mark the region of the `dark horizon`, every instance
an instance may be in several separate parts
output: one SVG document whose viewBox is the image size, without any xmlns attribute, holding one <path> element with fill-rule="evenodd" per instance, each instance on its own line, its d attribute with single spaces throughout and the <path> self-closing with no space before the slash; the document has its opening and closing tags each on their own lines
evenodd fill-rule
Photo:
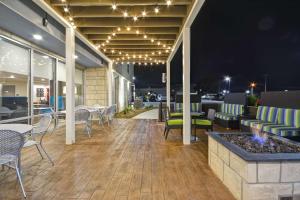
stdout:
<svg viewBox="0 0 300 200">
<path fill-rule="evenodd" d="M 268 80 L 268 90 L 300 90 L 300 82 L 295 74 L 300 74 L 300 24 L 299 20 L 300 16 L 298 9 L 300 6 L 300 1 L 289 1 L 289 2 L 261 0 L 262 1 L 230 0 L 225 2 L 220 0 L 208 0 L 205 3 L 192 26 L 191 33 L 191 85 L 197 85 L 196 89 L 200 89 L 210 92 L 222 91 L 227 86 L 223 80 L 224 76 L 228 75 L 232 77 L 231 86 L 231 91 L 236 91 L 241 92 L 247 90 L 252 81 L 258 83 L 257 90 L 263 90 L 265 77 L 267 74 Z M 161 73 L 165 71 L 165 67 L 161 65 L 148 68 L 144 66 L 138 66 L 135 68 L 136 84 L 137 88 L 146 87 L 165 87 L 161 82 Z M 179 48 L 171 63 L 171 85 L 181 85 L 182 79 L 182 61 L 181 48 Z"/>
</svg>

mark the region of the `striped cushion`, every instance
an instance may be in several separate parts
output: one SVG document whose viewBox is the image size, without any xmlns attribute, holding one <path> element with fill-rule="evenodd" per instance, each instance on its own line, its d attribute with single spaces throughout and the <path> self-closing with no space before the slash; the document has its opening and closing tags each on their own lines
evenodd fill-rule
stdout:
<svg viewBox="0 0 300 200">
<path fill-rule="evenodd" d="M 263 125 L 262 127 L 262 131 L 269 133 L 273 133 L 271 131 L 272 128 L 287 127 L 286 126 L 281 124 L 282 125 L 278 124 L 269 124 L 267 125 Z"/>
<path fill-rule="evenodd" d="M 231 115 L 232 114 L 221 113 L 219 112 L 215 114 L 215 117 L 219 119 L 228 120 L 226 121 L 233 120 L 237 120 L 237 116 Z"/>
<path fill-rule="evenodd" d="M 290 129 L 281 130 L 279 133 L 280 136 L 284 137 L 299 136 L 300 136 L 300 132 L 299 130 L 295 130 L 295 128 L 288 128 Z"/>
<path fill-rule="evenodd" d="M 300 127 L 300 110 L 293 109 L 289 109 L 279 108 L 278 114 L 278 118 L 277 123 L 279 124 L 283 124 L 287 126 L 290 126 L 298 128 Z"/>
<path fill-rule="evenodd" d="M 190 108 L 192 113 L 193 112 L 201 112 L 201 103 L 191 103 Z M 183 110 L 183 103 L 176 103 L 175 106 L 175 111 L 180 112 L 184 111 Z"/>
<path fill-rule="evenodd" d="M 241 124 L 245 126 L 251 126 L 252 128 L 253 124 L 259 123 L 262 123 L 264 121 L 258 120 L 241 120 Z"/>
<path fill-rule="evenodd" d="M 277 117 L 277 113 L 278 109 L 274 107 L 259 106 L 257 111 L 256 120 L 245 120 L 243 123 L 243 125 L 252 127 L 259 128 L 261 129 L 264 124 L 264 123 L 271 124 L 269 123 L 273 124 L 276 123 Z"/>
<path fill-rule="evenodd" d="M 221 113 L 223 113 L 235 115 L 242 115 L 243 113 L 244 106 L 243 105 L 235 104 L 231 104 L 223 103 L 221 106 Z"/>
<path fill-rule="evenodd" d="M 270 133 L 277 135 L 280 135 L 281 134 L 281 130 L 282 130 L 290 129 L 291 131 L 296 129 L 295 128 L 290 126 L 275 126 L 277 127 L 272 127 L 270 131 Z"/>
</svg>

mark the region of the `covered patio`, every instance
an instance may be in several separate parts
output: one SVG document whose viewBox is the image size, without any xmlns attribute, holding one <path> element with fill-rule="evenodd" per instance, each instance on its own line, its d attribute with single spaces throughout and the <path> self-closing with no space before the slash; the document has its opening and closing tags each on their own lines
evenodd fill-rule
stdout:
<svg viewBox="0 0 300 200">
<path fill-rule="evenodd" d="M 28 195 L 28 199 L 54 199 L 58 200 L 73 199 L 91 200 L 108 199 L 171 199 L 216 199 L 229 200 L 234 199 L 229 191 L 208 167 L 207 148 L 207 135 L 202 132 L 197 132 L 202 141 L 188 146 L 182 145 L 180 131 L 175 131 L 166 142 L 162 136 L 164 124 L 153 120 L 136 120 L 132 119 L 126 120 L 118 119 L 113 122 L 112 126 L 95 126 L 92 138 L 87 138 L 85 133 L 81 129 L 77 131 L 77 142 L 73 145 L 64 145 L 64 127 L 46 137 L 45 146 L 55 162 L 53 168 L 47 160 L 41 160 L 35 149 L 27 149 L 22 152 L 22 161 L 24 177 L 23 181 Z M 22 199 L 22 194 L 17 191 L 19 187 L 16 181 L 14 170 L 0 172 L 1 181 L 0 186 L 0 198 L 9 200 Z"/>
<path fill-rule="evenodd" d="M 43 0 L 21 1 L 0 0 L 0 46 L 0 166 L 0 199 L 8 200 L 27 199 L 63 200 L 67 199 L 90 200 L 110 199 L 121 200 L 129 199 L 194 200 L 208 199 L 217 200 L 265 200 L 281 198 L 292 198 L 300 193 L 300 112 L 300 91 L 267 91 L 267 75 L 265 75 L 264 89 L 255 96 L 256 82 L 251 82 L 250 89 L 231 92 L 231 76 L 225 76 L 224 81 L 228 90 L 223 91 L 223 99 L 214 100 L 214 94 L 202 94 L 202 88 L 194 92 L 191 83 L 191 42 L 191 29 L 204 4 L 205 0 Z M 159 105 L 159 108 L 147 107 L 142 97 L 136 98 L 134 68 L 140 66 L 165 67 L 162 79 L 167 96 L 150 105 Z M 182 90 L 176 92 L 172 100 L 171 87 L 172 62 L 178 53 L 181 57 Z M 140 106 L 147 111 L 131 119 L 116 118 L 116 112 L 125 113 Z M 35 145 L 36 149 L 26 147 Z"/>
</svg>

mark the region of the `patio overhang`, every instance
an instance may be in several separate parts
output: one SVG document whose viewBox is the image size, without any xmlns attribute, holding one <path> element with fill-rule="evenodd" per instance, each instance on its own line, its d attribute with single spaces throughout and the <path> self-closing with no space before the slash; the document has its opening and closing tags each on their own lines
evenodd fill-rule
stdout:
<svg viewBox="0 0 300 200">
<path fill-rule="evenodd" d="M 73 28 L 77 34 L 89 45 L 101 54 L 106 56 L 109 61 L 108 85 L 111 85 L 113 64 L 124 63 L 150 63 L 163 64 L 167 63 L 167 103 L 170 107 L 170 63 L 182 41 L 183 43 L 183 89 L 184 97 L 183 101 L 184 115 L 184 131 L 183 144 L 189 144 L 190 142 L 190 84 L 190 27 L 201 8 L 205 0 L 121 0 L 117 1 L 107 0 L 100 1 L 96 0 L 50 0 L 46 1 L 38 0 L 33 0 L 46 11 L 52 14 L 68 28 Z"/>
</svg>

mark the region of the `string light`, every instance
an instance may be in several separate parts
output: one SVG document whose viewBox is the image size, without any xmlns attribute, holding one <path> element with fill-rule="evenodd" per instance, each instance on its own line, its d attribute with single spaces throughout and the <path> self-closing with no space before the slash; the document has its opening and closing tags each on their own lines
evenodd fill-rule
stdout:
<svg viewBox="0 0 300 200">
<path fill-rule="evenodd" d="M 136 34 L 139 34 L 139 30 L 136 30 Z"/>
<path fill-rule="evenodd" d="M 69 12 L 69 8 L 68 7 L 64 7 L 64 12 Z"/>
<path fill-rule="evenodd" d="M 142 10 L 142 15 L 144 18 L 147 14 L 145 10 L 143 12 Z"/>
<path fill-rule="evenodd" d="M 144 35 L 144 39 L 147 39 L 147 35 Z"/>
<path fill-rule="evenodd" d="M 127 11 L 123 12 L 123 15 L 125 18 L 128 17 L 128 13 L 126 12 Z"/>
<path fill-rule="evenodd" d="M 127 27 L 127 31 L 130 31 L 132 29 L 129 27 Z"/>
<path fill-rule="evenodd" d="M 120 26 L 119 28 L 118 26 L 117 31 L 120 32 L 121 30 Z"/>
<path fill-rule="evenodd" d="M 114 32 L 113 31 L 112 36 L 116 36 L 116 33 Z"/>
<path fill-rule="evenodd" d="M 138 17 L 137 16 L 133 16 L 133 20 L 136 21 L 138 20 Z"/>
<path fill-rule="evenodd" d="M 172 2 L 171 0 L 167 0 L 166 4 L 167 2 L 167 6 L 169 6 L 173 3 Z"/>
<path fill-rule="evenodd" d="M 117 9 L 117 5 L 116 4 L 112 4 L 112 9 L 115 10 Z"/>
<path fill-rule="evenodd" d="M 159 8 L 157 6 L 154 10 L 154 11 L 157 15 L 159 12 Z"/>
<path fill-rule="evenodd" d="M 154 39 L 151 39 L 152 44 L 154 41 Z"/>
</svg>

